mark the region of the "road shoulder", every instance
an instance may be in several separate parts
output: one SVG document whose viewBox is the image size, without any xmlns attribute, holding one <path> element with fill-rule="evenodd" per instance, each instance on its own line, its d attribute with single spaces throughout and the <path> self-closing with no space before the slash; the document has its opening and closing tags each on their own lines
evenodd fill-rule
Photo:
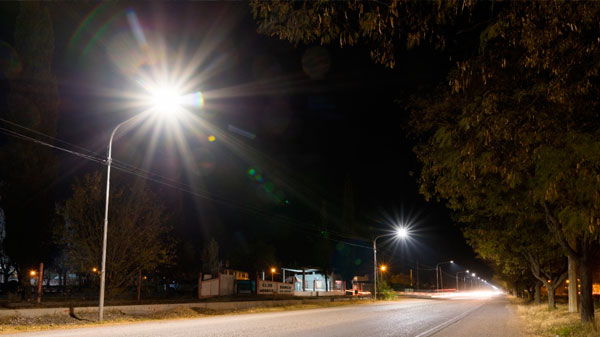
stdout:
<svg viewBox="0 0 600 337">
<path fill-rule="evenodd" d="M 513 308 L 509 303 L 506 298 L 498 298 L 486 302 L 476 309 L 442 329 L 433 334 L 421 336 L 420 337 L 430 336 L 437 337 L 479 336 L 484 337 L 503 337 L 507 336 L 516 337 L 524 337 L 518 316 Z M 457 313 L 458 318 L 462 313 Z"/>
</svg>

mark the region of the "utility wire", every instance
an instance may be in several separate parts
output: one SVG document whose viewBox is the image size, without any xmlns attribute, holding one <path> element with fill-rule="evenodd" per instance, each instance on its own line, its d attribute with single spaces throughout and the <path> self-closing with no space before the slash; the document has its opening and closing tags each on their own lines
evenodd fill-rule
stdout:
<svg viewBox="0 0 600 337">
<path fill-rule="evenodd" d="M 110 165 L 118 170 L 125 172 L 156 183 L 180 190 L 189 194 L 219 203 L 228 207 L 236 208 L 246 212 L 261 215 L 285 224 L 293 226 L 299 226 L 314 230 L 320 230 L 316 226 L 301 222 L 297 220 L 277 214 L 277 216 L 260 209 L 233 203 L 232 201 L 200 193 L 189 188 L 184 187 L 187 185 L 174 181 L 171 183 L 165 181 L 164 177 L 132 166 L 124 163 L 114 162 Z M 82 153 L 52 144 L 20 133 L 6 128 L 0 127 L 0 132 L 13 137 L 31 142 L 65 152 L 103 165 L 107 164 L 105 159 Z M 89 153 L 98 155 L 97 153 L 75 145 L 55 138 L 19 125 L 15 123 L 0 118 L 0 120 L 42 136 L 44 136 L 81 149 Z M 361 248 L 372 249 L 371 247 L 329 237 L 323 237 L 311 232 L 302 231 L 322 239 L 342 243 Z M 338 236 L 355 239 L 357 238 L 349 234 L 333 231 L 328 231 Z M 163 180 L 155 179 L 160 176 Z M 360 241 L 365 239 L 358 238 Z"/>
<path fill-rule="evenodd" d="M 182 183 L 178 181 L 132 165 L 112 158 L 112 166 L 118 169 L 158 183 L 190 193 L 200 197 L 214 201 L 219 202 L 214 196 L 201 195 L 197 192 L 195 187 Z M 79 149 L 92 154 L 87 157 L 83 154 L 53 145 L 8 129 L 4 129 L 12 135 L 23 139 L 32 141 L 41 145 L 45 145 L 55 149 L 64 151 L 100 163 L 106 164 L 105 156 L 85 148 L 43 133 L 2 118 L 0 118 L 0 121 L 33 133 Z M 344 238 L 362 241 L 369 241 L 364 238 L 341 232 L 330 230 L 328 232 Z M 280 218 L 285 218 L 289 221 L 297 222 L 297 220 L 280 215 L 276 216 Z M 230 204 L 231 200 L 221 200 L 220 202 Z M 139 172 L 145 174 L 143 177 Z M 155 179 L 159 177 L 162 181 Z M 164 180 L 170 182 L 165 184 Z M 367 247 L 358 245 L 358 246 L 365 248 Z M 320 230 L 315 227 L 314 229 Z"/>
</svg>

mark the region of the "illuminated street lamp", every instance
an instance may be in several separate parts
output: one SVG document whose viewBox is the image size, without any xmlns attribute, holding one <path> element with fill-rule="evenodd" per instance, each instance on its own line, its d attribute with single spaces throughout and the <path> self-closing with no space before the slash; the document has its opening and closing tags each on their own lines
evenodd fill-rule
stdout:
<svg viewBox="0 0 600 337">
<path fill-rule="evenodd" d="M 440 276 L 442 272 L 442 271 L 440 266 L 444 264 L 453 264 L 454 262 L 455 261 L 451 260 L 447 262 L 441 262 L 437 264 L 436 265 L 436 286 L 438 291 L 440 289 L 440 285 L 443 289 L 443 275 L 441 279 Z"/>
<path fill-rule="evenodd" d="M 456 273 L 456 289 L 458 292 L 459 288 L 459 281 L 458 277 L 459 273 L 465 273 L 465 274 L 463 281 L 464 286 L 465 284 L 465 289 L 466 291 L 466 286 L 465 282 L 466 276 L 467 274 L 468 276 L 469 270 L 465 270 L 467 271 L 460 271 Z"/>
<path fill-rule="evenodd" d="M 34 277 L 32 276 L 36 276 L 37 272 L 35 270 L 32 270 L 29 272 L 30 276 Z"/>
<path fill-rule="evenodd" d="M 110 175 L 112 160 L 112 145 L 114 136 L 120 127 L 126 124 L 149 115 L 146 113 L 141 113 L 118 124 L 113 130 L 110 137 L 108 146 L 107 169 L 106 199 L 105 206 L 105 212 L 103 232 L 102 261 L 100 276 L 100 289 L 98 317 L 100 323 L 103 319 L 105 284 L 106 262 L 107 238 L 109 201 Z M 182 109 L 183 99 L 184 96 L 178 92 L 177 88 L 170 86 L 157 86 L 148 88 L 149 95 L 146 103 L 151 106 L 150 114 L 157 114 L 164 118 L 169 118 L 176 114 Z"/>
<path fill-rule="evenodd" d="M 272 282 L 274 281 L 274 273 L 276 272 L 276 268 L 271 268 L 271 270 Z"/>
<path fill-rule="evenodd" d="M 382 280 L 384 279 L 383 275 L 387 270 L 388 269 L 386 265 L 381 265 L 379 269 L 380 269 L 380 276 Z"/>
<path fill-rule="evenodd" d="M 377 256 L 376 258 L 377 253 L 376 242 L 378 238 L 389 236 L 395 236 L 400 239 L 405 239 L 409 237 L 410 233 L 407 227 L 403 226 L 399 226 L 394 233 L 385 234 L 377 236 L 373 239 L 373 250 L 374 266 L 373 264 L 374 272 L 374 279 L 373 296 L 376 301 L 377 298 Z"/>
</svg>

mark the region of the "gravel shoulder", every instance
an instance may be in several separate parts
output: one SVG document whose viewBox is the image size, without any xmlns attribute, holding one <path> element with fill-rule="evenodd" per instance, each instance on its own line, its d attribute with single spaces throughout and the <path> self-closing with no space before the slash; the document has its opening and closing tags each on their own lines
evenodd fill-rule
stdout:
<svg viewBox="0 0 600 337">
<path fill-rule="evenodd" d="M 222 315 L 230 315 L 254 313 L 261 313 L 334 307 L 372 303 L 370 300 L 350 300 L 348 301 L 324 302 L 308 303 L 304 304 L 257 308 L 238 310 L 222 310 L 218 311 L 206 309 L 185 307 L 144 315 L 138 314 L 134 315 L 112 310 L 106 311 L 104 315 L 104 323 L 97 322 L 97 313 L 86 313 L 69 316 L 56 315 L 37 317 L 6 317 L 0 319 L 0 334 L 22 332 L 47 330 L 54 329 L 71 329 L 75 328 L 114 325 L 120 325 L 134 323 L 165 320 L 188 319 L 197 318 L 212 317 Z"/>
</svg>

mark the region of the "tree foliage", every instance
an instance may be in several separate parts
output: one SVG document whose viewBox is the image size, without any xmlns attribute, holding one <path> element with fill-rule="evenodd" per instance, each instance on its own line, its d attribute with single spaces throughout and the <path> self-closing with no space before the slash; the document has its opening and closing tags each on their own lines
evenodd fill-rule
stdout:
<svg viewBox="0 0 600 337">
<path fill-rule="evenodd" d="M 251 1 L 253 15 L 258 24 L 258 32 L 297 44 L 302 43 L 337 44 L 341 47 L 360 45 L 369 46 L 371 58 L 376 62 L 392 68 L 395 66 L 397 49 L 404 44 L 409 48 L 420 45 L 423 41 L 433 42 L 439 47 L 443 47 L 446 42 L 444 28 L 452 25 L 460 14 L 474 5 L 475 1 L 468 0 L 434 1 L 408 1 L 402 0 L 380 1 L 361 1 L 357 0 L 337 1 L 283 1 Z"/>
<path fill-rule="evenodd" d="M 215 239 L 211 238 L 207 245 L 203 248 L 202 253 L 202 269 L 203 273 L 212 275 L 214 277 L 218 276 L 219 270 L 219 246 Z"/>
<path fill-rule="evenodd" d="M 133 285 L 137 271 L 153 272 L 158 266 L 168 264 L 173 258 L 174 244 L 169 235 L 171 229 L 165 209 L 148 187 L 144 185 L 132 186 L 112 181 L 109 213 L 106 273 L 107 289 L 114 291 Z M 104 217 L 105 177 L 100 173 L 91 173 L 76 181 L 72 187 L 73 195 L 66 202 L 60 213 L 65 221 L 57 228 L 56 239 L 63 246 L 74 272 L 89 273 L 93 267 L 99 268 L 101 261 L 102 240 Z"/>
<path fill-rule="evenodd" d="M 422 137 L 423 144 L 415 149 L 423 164 L 421 179 L 422 192 L 427 196 L 447 199 L 451 208 L 459 211 L 478 210 L 477 216 L 546 216 L 545 223 L 565 253 L 577 259 L 580 264 L 582 321 L 593 322 L 593 304 L 591 300 L 591 260 L 597 250 L 600 227 L 598 212 L 600 192 L 600 146 L 598 98 L 600 93 L 598 70 L 600 66 L 600 42 L 597 38 L 600 27 L 597 18 L 600 13 L 600 4 L 587 2 L 575 3 L 551 2 L 521 2 L 510 4 L 482 34 L 478 54 L 458 63 L 449 77 L 450 90 L 444 89 L 438 100 L 415 111 L 414 126 Z"/>
</svg>

